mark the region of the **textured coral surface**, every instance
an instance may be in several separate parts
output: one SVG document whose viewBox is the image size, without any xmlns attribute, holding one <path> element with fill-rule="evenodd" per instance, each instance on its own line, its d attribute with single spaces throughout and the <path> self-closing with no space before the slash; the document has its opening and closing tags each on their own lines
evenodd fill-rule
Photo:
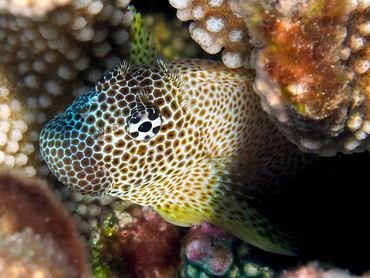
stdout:
<svg viewBox="0 0 370 278">
<path fill-rule="evenodd" d="M 325 156 L 332 156 L 339 152 L 347 153 L 360 152 L 369 149 L 369 103 L 368 89 L 370 60 L 368 56 L 369 14 L 369 1 L 347 1 L 343 0 L 329 1 L 253 1 L 225 0 L 215 1 L 191 0 L 187 1 L 169 0 L 176 9 L 178 18 L 183 21 L 194 20 L 190 25 L 189 30 L 192 37 L 206 52 L 214 54 L 220 52 L 223 46 L 222 61 L 229 67 L 233 68 L 243 66 L 252 68 L 256 70 L 255 90 L 261 97 L 263 107 L 286 136 L 304 151 L 313 152 Z"/>
<path fill-rule="evenodd" d="M 19 178 L 14 174 L 0 172 L 0 277 L 66 277 L 89 277 L 90 268 L 86 263 L 84 246 L 79 240 L 75 224 L 69 217 L 66 211 L 60 207 L 51 194 L 37 182 Z"/>
</svg>

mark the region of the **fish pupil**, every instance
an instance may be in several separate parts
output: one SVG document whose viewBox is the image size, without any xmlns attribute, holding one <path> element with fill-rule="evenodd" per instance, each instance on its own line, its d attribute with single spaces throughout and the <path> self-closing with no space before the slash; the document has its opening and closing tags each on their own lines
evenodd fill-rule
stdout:
<svg viewBox="0 0 370 278">
<path fill-rule="evenodd" d="M 152 126 L 152 123 L 148 121 L 143 123 L 139 126 L 138 130 L 141 132 L 149 132 L 147 131 L 151 130 Z"/>
</svg>

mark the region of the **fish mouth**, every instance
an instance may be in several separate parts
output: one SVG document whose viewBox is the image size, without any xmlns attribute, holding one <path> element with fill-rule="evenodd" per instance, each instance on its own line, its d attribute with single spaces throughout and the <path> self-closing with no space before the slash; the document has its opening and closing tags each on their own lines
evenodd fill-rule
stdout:
<svg viewBox="0 0 370 278">
<path fill-rule="evenodd" d="M 67 115 L 63 114 L 55 117 L 45 125 L 40 134 L 39 141 L 40 151 L 42 156 L 48 167 L 58 180 L 71 189 L 75 190 L 84 195 L 99 196 L 105 195 L 110 192 L 114 185 L 114 181 L 112 176 L 106 168 L 94 158 L 94 147 L 97 143 L 93 136 L 81 132 L 75 129 L 73 125 L 67 119 Z"/>
</svg>

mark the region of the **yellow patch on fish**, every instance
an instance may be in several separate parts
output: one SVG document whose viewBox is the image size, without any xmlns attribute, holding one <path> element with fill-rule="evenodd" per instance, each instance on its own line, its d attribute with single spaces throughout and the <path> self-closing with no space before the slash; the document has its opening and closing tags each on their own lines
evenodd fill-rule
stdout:
<svg viewBox="0 0 370 278">
<path fill-rule="evenodd" d="M 114 195 L 141 205 L 153 207 L 164 219 L 181 226 L 200 224 L 203 219 L 228 231 L 237 237 L 270 252 L 293 255 L 296 250 L 289 236 L 279 230 L 254 208 L 248 204 L 248 198 L 253 190 L 263 185 L 275 185 L 294 176 L 311 159 L 302 153 L 281 134 L 263 111 L 251 85 L 254 79 L 253 72 L 243 69 L 232 70 L 218 62 L 195 59 L 184 59 L 166 64 L 159 60 L 155 65 L 138 67 L 131 70 L 126 62 L 102 77 L 95 87 L 74 101 L 64 114 L 56 116 L 43 129 L 40 136 L 41 153 L 51 171 L 65 185 L 83 194 L 98 196 L 107 194 Z"/>
</svg>

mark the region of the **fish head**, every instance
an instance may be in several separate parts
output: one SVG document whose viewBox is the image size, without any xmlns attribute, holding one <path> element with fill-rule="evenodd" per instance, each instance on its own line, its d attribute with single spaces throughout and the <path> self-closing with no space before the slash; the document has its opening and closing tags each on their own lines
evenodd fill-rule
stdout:
<svg viewBox="0 0 370 278">
<path fill-rule="evenodd" d="M 193 163 L 195 158 L 200 158 L 198 150 L 202 150 L 201 134 L 190 126 L 194 121 L 186 115 L 186 109 L 176 77 L 168 72 L 165 64 L 160 60 L 153 66 L 143 66 L 130 70 L 129 65 L 124 63 L 102 77 L 94 87 L 74 101 L 64 114 L 59 115 L 46 124 L 40 135 L 40 148 L 43 158 L 53 174 L 65 185 L 81 193 L 96 196 L 110 195 L 130 196 L 165 179 L 167 175 L 175 174 Z"/>
</svg>

